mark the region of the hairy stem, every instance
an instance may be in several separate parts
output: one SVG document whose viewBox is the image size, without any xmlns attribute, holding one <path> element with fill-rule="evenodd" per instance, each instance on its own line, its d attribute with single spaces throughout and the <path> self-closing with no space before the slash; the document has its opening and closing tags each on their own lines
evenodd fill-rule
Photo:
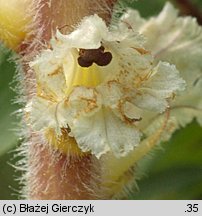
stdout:
<svg viewBox="0 0 202 216">
<path fill-rule="evenodd" d="M 49 145 L 41 138 L 41 134 L 30 132 L 29 144 L 27 146 L 27 162 L 28 166 L 26 176 L 25 194 L 28 199 L 95 199 L 99 196 L 93 192 L 99 181 L 99 174 L 96 173 L 99 168 L 99 163 L 97 163 L 96 169 L 94 164 L 96 161 L 91 154 L 88 154 L 80 156 L 68 154 L 68 155 L 62 153 L 58 150 L 53 148 Z M 33 85 L 35 79 L 33 71 L 29 68 L 28 64 L 38 52 L 50 39 L 55 30 L 62 27 L 62 31 L 66 33 L 73 30 L 74 27 L 84 16 L 96 13 L 108 22 L 110 20 L 112 8 L 116 0 L 51 0 L 35 0 L 37 5 L 36 10 L 36 14 L 34 28 L 36 28 L 32 35 L 21 47 L 20 51 L 23 56 L 26 88 L 25 90 L 27 95 L 28 101 L 36 91 L 34 84 Z"/>
</svg>

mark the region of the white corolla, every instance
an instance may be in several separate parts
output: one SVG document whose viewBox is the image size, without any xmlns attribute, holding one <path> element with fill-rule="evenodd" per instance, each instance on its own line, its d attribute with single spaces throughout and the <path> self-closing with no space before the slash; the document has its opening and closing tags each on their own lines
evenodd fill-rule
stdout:
<svg viewBox="0 0 202 216">
<path fill-rule="evenodd" d="M 44 50 L 30 63 L 30 67 L 36 72 L 37 93 L 27 106 L 26 110 L 29 114 L 29 120 L 34 130 L 39 131 L 46 134 L 49 129 L 55 130 L 55 136 L 60 136 L 62 129 L 67 128 L 70 137 L 74 137 L 80 149 L 84 152 L 90 152 L 98 158 L 109 151 L 118 158 L 128 155 L 144 139 L 146 134 L 144 130 L 152 119 L 170 109 L 172 117 L 181 125 L 185 125 L 198 115 L 202 105 L 199 95 L 199 91 L 202 85 L 201 76 L 202 60 L 201 62 L 202 52 L 200 47 L 202 43 L 202 31 L 193 18 L 178 18 L 176 9 L 167 3 L 160 15 L 149 20 L 142 19 L 136 10 L 129 10 L 117 21 L 107 26 L 103 20 L 96 15 L 85 17 L 80 24 L 72 33 L 65 35 L 58 31 L 50 42 L 50 47 Z"/>
</svg>

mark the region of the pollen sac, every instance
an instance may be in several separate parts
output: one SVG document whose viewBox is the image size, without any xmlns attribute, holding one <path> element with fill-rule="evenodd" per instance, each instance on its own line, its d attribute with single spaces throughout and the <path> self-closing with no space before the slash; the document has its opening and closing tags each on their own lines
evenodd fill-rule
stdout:
<svg viewBox="0 0 202 216">
<path fill-rule="evenodd" d="M 100 48 L 96 49 L 80 49 L 79 51 L 78 64 L 82 67 L 89 67 L 94 63 L 95 63 L 100 66 L 105 66 L 109 64 L 111 62 L 112 58 L 112 54 L 109 52 L 104 52 L 104 48 L 105 49 L 102 45 Z"/>
</svg>

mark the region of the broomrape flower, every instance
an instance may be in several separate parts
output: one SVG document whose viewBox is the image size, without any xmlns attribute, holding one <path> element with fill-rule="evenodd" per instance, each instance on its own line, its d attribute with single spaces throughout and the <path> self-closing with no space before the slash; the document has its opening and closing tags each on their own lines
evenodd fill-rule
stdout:
<svg viewBox="0 0 202 216">
<path fill-rule="evenodd" d="M 74 137 L 80 149 L 84 152 L 90 152 L 98 158 L 109 151 L 117 157 L 121 157 L 125 156 L 137 146 L 139 146 L 143 132 L 140 128 L 141 123 L 147 117 L 146 113 L 149 111 L 156 115 L 165 111 L 169 107 L 174 95 L 185 89 L 185 82 L 180 76 L 179 72 L 175 66 L 165 61 L 157 61 L 154 57 L 149 49 L 145 48 L 145 38 L 143 34 L 138 33 L 138 29 L 136 26 L 136 12 L 130 11 L 123 15 L 118 22 L 111 24 L 108 28 L 102 19 L 96 15 L 85 17 L 74 31 L 68 35 L 64 35 L 58 30 L 56 34 L 52 39 L 50 43 L 50 48 L 44 50 L 30 63 L 30 67 L 35 71 L 37 83 L 37 94 L 28 105 L 27 111 L 30 115 L 30 123 L 36 131 L 42 131 L 49 141 L 50 131 L 56 136 L 61 136 L 63 128 L 68 130 L 69 136 Z"/>
<path fill-rule="evenodd" d="M 167 3 L 160 14 L 156 17 L 153 17 L 148 20 L 142 19 L 139 15 L 137 11 L 129 10 L 125 17 L 130 25 L 137 28 L 138 31 L 147 37 L 146 48 L 152 51 L 156 63 L 159 60 L 167 61 L 176 65 L 177 69 L 179 70 L 182 77 L 186 82 L 186 90 L 181 93 L 179 97 L 178 97 L 170 103 L 171 116 L 173 116 L 178 126 L 184 126 L 189 123 L 195 118 L 201 126 L 202 124 L 202 102 L 201 98 L 202 80 L 202 65 L 201 60 L 202 54 L 201 50 L 202 42 L 202 28 L 197 23 L 196 18 L 190 17 L 178 17 L 178 10 L 173 7 L 170 3 Z"/>
<path fill-rule="evenodd" d="M 25 111 L 25 118 L 32 131 L 30 136 L 34 139 L 26 146 L 29 155 L 25 186 L 29 197 L 39 199 L 75 199 L 92 198 L 105 199 L 121 197 L 136 177 L 136 163 L 161 141 L 168 140 L 175 130 L 190 123 L 195 118 L 202 126 L 202 102 L 201 98 L 202 80 L 202 50 L 202 29 L 193 17 L 178 17 L 178 11 L 168 2 L 160 14 L 147 20 L 141 17 L 137 10 L 129 9 L 118 19 L 112 20 L 107 26 L 103 19 L 96 14 L 84 17 L 76 28 L 70 34 L 62 34 L 58 29 L 46 47 L 38 52 L 38 56 L 33 50 L 30 56 L 25 51 L 25 61 L 30 67 L 28 79 L 33 78 L 36 85 L 32 87 L 35 96 L 29 95 Z M 22 35 L 9 29 L 8 34 L 0 36 L 10 47 L 15 47 L 24 37 L 29 28 Z M 66 20 L 61 17 L 54 23 L 53 13 L 50 7 L 50 23 L 55 25 Z M 8 41 L 9 35 L 17 35 L 17 41 L 14 36 Z M 60 1 L 61 4 L 65 4 L 69 1 Z M 30 48 L 36 44 L 35 40 Z M 68 3 L 63 12 L 68 8 Z M 38 2 L 41 9 L 41 1 Z M 47 144 L 51 148 L 47 150 Z"/>
</svg>

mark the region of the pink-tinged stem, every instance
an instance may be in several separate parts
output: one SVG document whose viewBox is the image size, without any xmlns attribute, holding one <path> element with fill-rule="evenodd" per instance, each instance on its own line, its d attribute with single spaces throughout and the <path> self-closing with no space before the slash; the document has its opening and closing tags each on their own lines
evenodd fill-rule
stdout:
<svg viewBox="0 0 202 216">
<path fill-rule="evenodd" d="M 27 147 L 28 168 L 27 168 L 25 193 L 28 199 L 96 199 L 99 195 L 95 193 L 94 189 L 98 187 L 99 177 L 97 170 L 99 170 L 99 162 L 90 153 L 83 156 L 79 156 L 65 155 L 54 149 L 40 138 L 41 134 L 37 134 L 31 131 L 30 136 L 30 141 Z M 25 91 L 29 100 L 36 91 L 34 84 L 35 77 L 33 71 L 29 68 L 28 63 L 42 47 L 42 44 L 47 43 L 56 29 L 62 27 L 62 31 L 66 33 L 73 30 L 75 25 L 86 15 L 97 13 L 108 23 L 111 17 L 111 11 L 116 0 L 45 0 L 35 0 L 37 5 L 36 10 L 36 22 L 34 26 L 35 30 L 33 33 L 25 43 L 21 45 L 20 50 L 23 57 L 25 76 Z"/>
</svg>

